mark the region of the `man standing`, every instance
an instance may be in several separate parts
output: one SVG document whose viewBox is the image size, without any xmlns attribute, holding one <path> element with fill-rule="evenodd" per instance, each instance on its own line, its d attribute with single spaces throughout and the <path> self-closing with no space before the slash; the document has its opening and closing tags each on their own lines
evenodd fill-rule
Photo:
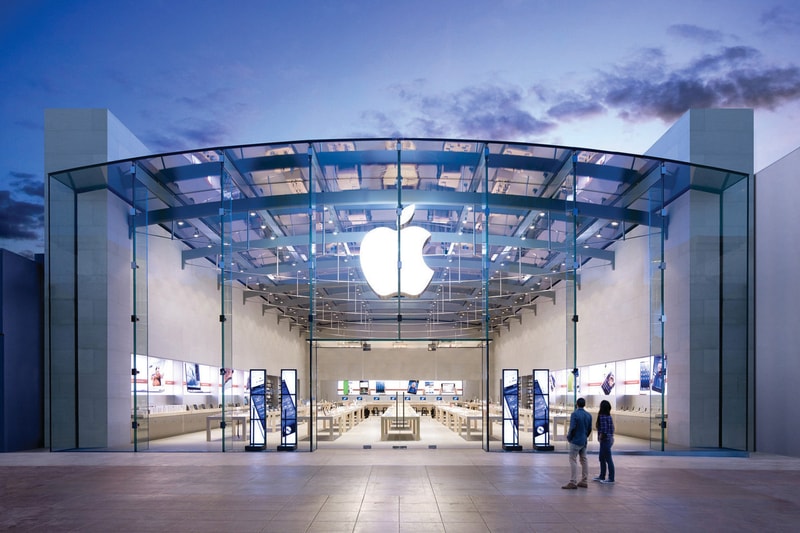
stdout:
<svg viewBox="0 0 800 533">
<path fill-rule="evenodd" d="M 576 403 L 577 409 L 571 414 L 569 430 L 567 434 L 567 439 L 569 443 L 569 458 L 571 474 L 570 482 L 562 487 L 564 489 L 576 489 L 579 487 L 584 488 L 588 488 L 588 465 L 586 453 L 588 438 L 591 432 L 592 424 L 592 416 L 584 410 L 585 404 L 585 399 L 581 397 L 577 399 Z M 577 483 L 577 460 L 580 456 L 581 472 L 581 480 Z"/>
</svg>

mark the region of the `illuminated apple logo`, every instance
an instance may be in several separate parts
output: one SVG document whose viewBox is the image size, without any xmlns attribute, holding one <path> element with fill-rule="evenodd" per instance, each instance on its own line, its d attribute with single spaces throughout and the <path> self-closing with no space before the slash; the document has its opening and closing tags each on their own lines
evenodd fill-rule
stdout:
<svg viewBox="0 0 800 533">
<path fill-rule="evenodd" d="M 367 282 L 372 290 L 381 298 L 390 298 L 398 295 L 397 261 L 398 255 L 398 231 L 383 227 L 370 230 L 361 241 L 360 256 L 361 267 Z M 419 297 L 430 284 L 434 272 L 424 263 L 423 250 L 425 245 L 431 237 L 431 233 L 422 227 L 405 227 L 412 219 L 416 208 L 412 203 L 401 211 L 399 235 L 400 245 L 400 294 L 409 297 Z"/>
</svg>

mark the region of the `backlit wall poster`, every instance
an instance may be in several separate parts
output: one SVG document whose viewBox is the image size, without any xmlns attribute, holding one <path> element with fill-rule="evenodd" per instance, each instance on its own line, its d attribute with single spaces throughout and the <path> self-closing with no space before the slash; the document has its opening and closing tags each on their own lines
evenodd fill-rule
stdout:
<svg viewBox="0 0 800 533">
<path fill-rule="evenodd" d="M 534 445 L 537 447 L 544 447 L 549 445 L 549 388 L 548 384 L 550 377 L 549 369 L 533 369 L 533 411 Z"/>
<path fill-rule="evenodd" d="M 297 369 L 282 369 L 281 375 L 281 449 L 288 449 L 296 447 L 297 443 L 297 404 L 296 399 L 297 373 Z"/>
<path fill-rule="evenodd" d="M 263 448 L 266 444 L 266 379 L 267 373 L 265 369 L 251 369 L 249 378 L 250 388 L 250 448 Z"/>
<path fill-rule="evenodd" d="M 518 407 L 519 403 L 519 386 L 518 381 L 519 373 L 518 369 L 503 369 L 501 382 L 503 393 L 503 420 L 502 441 L 504 449 L 519 449 L 519 429 L 518 421 L 519 411 Z"/>
<path fill-rule="evenodd" d="M 666 355 L 662 356 L 656 354 L 653 358 L 653 373 L 651 383 L 651 391 L 664 394 L 666 385 L 666 374 L 667 370 L 666 359 Z"/>
</svg>

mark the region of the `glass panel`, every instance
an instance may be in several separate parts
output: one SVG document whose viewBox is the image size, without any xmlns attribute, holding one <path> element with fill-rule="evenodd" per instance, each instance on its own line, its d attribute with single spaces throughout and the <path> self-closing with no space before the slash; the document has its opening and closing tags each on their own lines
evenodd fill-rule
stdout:
<svg viewBox="0 0 800 533">
<path fill-rule="evenodd" d="M 133 303 L 132 315 L 133 337 L 133 360 L 132 383 L 133 449 L 137 451 L 148 449 L 150 444 L 149 434 L 151 407 L 150 394 L 151 388 L 160 393 L 165 384 L 164 370 L 158 361 L 150 362 L 148 336 L 148 224 L 132 227 L 132 269 Z M 130 165 L 130 181 L 134 208 L 132 214 L 143 214 L 146 220 L 149 209 L 149 193 L 147 187 L 137 179 L 140 171 L 135 163 Z"/>
<path fill-rule="evenodd" d="M 751 396 L 752 392 L 748 385 L 751 340 L 748 309 L 749 277 L 748 260 L 751 229 L 749 208 L 749 180 L 743 179 L 722 192 L 721 199 L 721 307 L 721 374 L 720 378 L 721 400 L 721 446 L 730 449 L 747 450 L 752 419 Z"/>
<path fill-rule="evenodd" d="M 234 273 L 240 270 L 238 253 L 234 248 L 234 215 L 232 202 L 235 195 L 235 185 L 231 175 L 227 170 L 223 161 L 219 166 L 219 221 L 221 244 L 218 268 L 220 279 L 220 313 L 219 318 L 221 338 L 220 368 L 224 375 L 225 369 L 234 369 L 232 341 L 233 333 L 233 313 L 232 308 Z M 222 386 L 220 393 L 221 419 L 222 435 L 221 444 L 223 452 L 227 450 L 242 449 L 245 442 L 245 437 L 235 417 L 240 414 L 234 409 L 228 408 L 229 401 L 225 394 L 226 387 Z M 249 219 L 249 213 L 239 213 L 239 221 Z"/>
<path fill-rule="evenodd" d="M 576 399 L 587 392 L 580 390 L 580 384 L 583 380 L 579 370 L 577 338 L 578 330 L 578 288 L 577 279 L 578 273 L 577 256 L 578 184 L 577 164 L 585 157 L 584 153 L 576 152 L 572 154 L 570 172 L 565 174 L 564 186 L 561 193 L 565 202 L 565 220 L 562 227 L 563 238 L 559 237 L 553 247 L 560 252 L 560 260 L 551 261 L 554 278 L 563 280 L 566 314 L 565 353 L 566 357 L 565 366 L 573 379 L 572 395 L 565 396 L 564 411 L 571 412 L 574 408 Z"/>
<path fill-rule="evenodd" d="M 68 185 L 70 177 L 66 174 L 49 176 L 47 192 L 47 280 L 49 324 L 47 342 L 47 366 L 45 389 L 49 395 L 49 401 L 45 401 L 46 416 L 51 422 L 44 426 L 49 433 L 50 450 L 61 450 L 77 448 L 77 398 L 75 393 L 77 384 L 76 346 L 77 324 L 76 307 L 77 277 L 76 194 Z"/>
<path fill-rule="evenodd" d="M 667 366 L 667 355 L 664 350 L 664 329 L 666 317 L 664 307 L 664 230 L 663 226 L 664 190 L 664 179 L 667 169 L 662 165 L 652 170 L 659 179 L 647 192 L 650 213 L 661 220 L 660 224 L 651 222 L 648 234 L 649 251 L 650 323 L 650 349 L 653 359 L 652 363 L 653 375 L 651 381 L 651 391 L 649 412 L 651 432 L 650 444 L 652 449 L 664 450 L 667 439 L 667 380 L 666 376 Z"/>
</svg>

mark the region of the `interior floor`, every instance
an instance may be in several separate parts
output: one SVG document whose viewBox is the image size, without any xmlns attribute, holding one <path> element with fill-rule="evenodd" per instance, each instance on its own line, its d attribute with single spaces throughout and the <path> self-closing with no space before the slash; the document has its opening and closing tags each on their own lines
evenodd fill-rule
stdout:
<svg viewBox="0 0 800 533">
<path fill-rule="evenodd" d="M 333 440 L 318 439 L 318 449 L 378 449 L 429 449 L 433 447 L 437 449 L 482 449 L 482 443 L 479 435 L 474 435 L 471 440 L 467 440 L 430 417 L 421 417 L 420 441 L 408 440 L 382 441 L 380 433 L 380 421 L 378 417 L 369 417 Z M 222 429 L 216 428 L 211 430 L 211 441 L 206 441 L 206 431 L 197 432 L 145 442 L 141 443 L 140 450 L 169 452 L 192 451 L 222 452 Z M 615 439 L 614 452 L 639 452 L 651 450 L 650 443 L 642 439 L 618 435 Z M 249 442 L 248 438 L 232 437 L 230 428 L 226 431 L 225 452 L 245 451 L 245 447 Z M 280 432 L 268 432 L 266 451 L 275 451 L 280 443 Z M 520 443 L 524 451 L 532 451 L 534 447 L 531 432 L 523 432 L 520 437 Z M 489 450 L 501 451 L 500 426 L 496 424 Z M 567 451 L 566 441 L 550 441 L 556 451 Z M 298 450 L 309 450 L 308 440 L 299 440 Z M 589 444 L 589 450 L 596 452 L 599 448 L 597 441 L 593 440 Z M 660 449 L 660 443 L 656 442 L 653 449 Z M 306 432 L 301 425 L 301 433 Z"/>
</svg>

